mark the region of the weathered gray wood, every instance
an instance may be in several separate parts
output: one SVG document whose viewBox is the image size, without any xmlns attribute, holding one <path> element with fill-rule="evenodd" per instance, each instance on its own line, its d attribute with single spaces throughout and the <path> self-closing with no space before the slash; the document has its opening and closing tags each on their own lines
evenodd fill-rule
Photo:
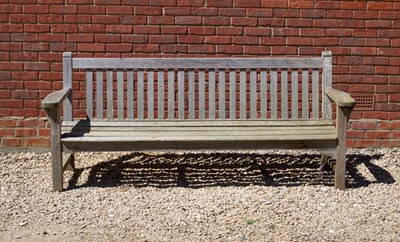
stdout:
<svg viewBox="0 0 400 242">
<path fill-rule="evenodd" d="M 277 70 L 275 69 L 271 69 L 271 118 L 273 119 L 277 119 L 278 117 L 278 97 L 277 74 Z"/>
<path fill-rule="evenodd" d="M 184 95 L 185 95 L 184 85 L 185 85 L 184 75 L 184 71 L 183 69 L 179 69 L 178 72 L 178 111 L 178 119 L 184 119 L 185 115 L 185 111 L 184 107 L 185 101 Z"/>
<path fill-rule="evenodd" d="M 250 72 L 250 118 L 255 119 L 257 115 L 257 75 L 256 69 L 251 69 Z"/>
<path fill-rule="evenodd" d="M 236 119 L 236 69 L 230 69 L 229 72 L 229 119 Z"/>
<path fill-rule="evenodd" d="M 324 51 L 322 54 L 323 60 L 322 81 L 322 91 L 324 91 L 326 87 L 331 87 L 332 85 L 332 52 L 330 51 Z M 322 108 L 323 118 L 326 119 L 332 119 L 332 107 L 331 102 L 328 96 L 324 93 L 322 93 Z"/>
<path fill-rule="evenodd" d="M 73 68 L 132 68 L 132 67 L 145 69 L 152 68 L 234 68 L 232 69 L 240 68 L 323 68 L 323 58 L 272 58 L 268 59 L 264 58 L 122 58 L 124 59 L 116 58 L 74 58 Z"/>
<path fill-rule="evenodd" d="M 218 110 L 219 114 L 219 119 L 225 119 L 226 117 L 226 103 L 225 105 L 226 99 L 226 91 L 225 84 L 226 86 L 225 73 L 225 69 L 221 68 L 218 72 L 219 76 L 218 78 L 219 88 L 218 92 L 219 98 L 218 104 L 219 104 Z"/>
<path fill-rule="evenodd" d="M 302 72 L 302 118 L 304 119 L 308 119 L 309 117 L 309 76 L 308 69 L 303 69 Z"/>
<path fill-rule="evenodd" d="M 319 118 L 319 78 L 319 73 L 318 69 L 313 69 L 312 72 L 312 117 L 315 119 Z"/>
<path fill-rule="evenodd" d="M 164 118 L 164 103 L 165 99 L 164 80 L 164 70 L 162 69 L 158 69 L 157 79 L 158 83 L 158 111 L 157 118 L 161 120 L 165 119 Z"/>
<path fill-rule="evenodd" d="M 211 119 L 215 119 L 215 101 L 216 103 L 215 96 L 215 89 L 216 85 L 215 76 L 215 69 L 209 69 L 209 108 L 208 107 L 209 114 L 208 118 Z"/>
<path fill-rule="evenodd" d="M 63 88 L 71 88 L 71 92 L 67 95 L 69 96 L 64 100 L 63 109 L 64 109 L 63 118 L 65 120 L 72 120 L 72 115 L 73 111 L 72 110 L 73 106 L 72 83 L 72 70 L 73 66 L 72 59 L 72 53 L 70 52 L 65 52 L 63 55 Z"/>
<path fill-rule="evenodd" d="M 45 110 L 50 122 L 51 132 L 51 147 L 52 167 L 53 189 L 55 191 L 62 191 L 63 187 L 63 170 L 62 157 L 61 134 L 61 125 L 60 110 L 57 108 L 45 108 Z"/>
<path fill-rule="evenodd" d="M 127 118 L 129 119 L 133 119 L 134 117 L 134 76 L 133 69 L 128 69 L 127 72 Z"/>
<path fill-rule="evenodd" d="M 330 87 L 326 87 L 325 90 L 326 95 L 334 102 L 340 107 L 350 107 L 350 108 L 354 107 L 356 103 L 355 101 L 349 94 L 342 91 L 337 90 Z"/>
<path fill-rule="evenodd" d="M 247 103 L 246 92 L 246 80 L 247 82 L 246 73 L 246 69 L 240 69 L 240 87 L 239 91 L 240 95 L 239 104 L 240 102 L 240 118 L 242 119 L 246 119 L 246 111 L 247 113 L 246 107 Z"/>
<path fill-rule="evenodd" d="M 299 118 L 298 113 L 298 71 L 296 70 L 292 70 L 291 74 L 292 88 L 292 119 L 297 119 Z"/>
<path fill-rule="evenodd" d="M 260 115 L 261 119 L 267 119 L 267 108 L 268 110 L 267 101 L 267 71 L 264 69 L 260 71 L 260 97 L 261 101 L 260 106 L 261 104 L 260 111 Z"/>
<path fill-rule="evenodd" d="M 195 119 L 195 73 L 194 69 L 189 69 L 188 74 L 188 115 L 189 119 Z"/>
<path fill-rule="evenodd" d="M 117 115 L 118 119 L 123 119 L 124 117 L 124 81 L 123 74 L 124 74 L 122 69 L 118 69 L 117 72 Z"/>
<path fill-rule="evenodd" d="M 87 116 L 89 119 L 93 119 L 93 71 L 90 69 L 89 68 L 86 72 L 86 112 Z"/>
<path fill-rule="evenodd" d="M 73 162 L 74 158 L 74 157 L 73 153 L 67 153 L 62 159 L 62 171 L 68 170 L 72 169 L 70 167 Z"/>
<path fill-rule="evenodd" d="M 204 69 L 200 69 L 199 72 L 199 96 L 198 100 L 199 104 L 199 119 L 205 119 L 205 71 Z"/>
<path fill-rule="evenodd" d="M 107 102 L 107 119 L 113 119 L 113 70 L 108 69 L 106 72 L 107 74 L 106 80 L 107 84 L 106 83 L 107 88 L 106 93 L 107 91 L 107 98 L 106 96 Z"/>
<path fill-rule="evenodd" d="M 335 187 L 341 189 L 345 189 L 345 183 L 346 161 L 346 132 L 347 118 L 349 114 L 348 110 L 350 109 L 346 108 L 341 108 L 337 107 L 337 113 L 336 124 L 338 140 L 337 149 L 337 158 L 335 168 Z"/>
<path fill-rule="evenodd" d="M 281 113 L 283 119 L 287 119 L 288 117 L 288 73 L 287 69 L 283 68 L 281 71 Z"/>
<path fill-rule="evenodd" d="M 137 79 L 138 83 L 137 88 L 137 119 L 144 119 L 144 69 L 138 69 L 137 72 Z"/>
<path fill-rule="evenodd" d="M 103 118 L 103 70 L 101 69 L 96 69 L 96 118 L 101 119 Z"/>
<path fill-rule="evenodd" d="M 153 69 L 149 69 L 147 72 L 147 103 L 148 119 L 154 119 L 154 71 Z"/>
<path fill-rule="evenodd" d="M 42 100 L 41 107 L 44 108 L 56 108 L 60 106 L 62 101 L 63 102 L 66 99 L 69 94 L 70 94 L 71 90 L 70 88 L 63 88 L 62 90 L 56 91 L 49 94 Z"/>
<path fill-rule="evenodd" d="M 174 107 L 175 97 L 175 92 L 174 87 L 175 83 L 174 76 L 175 74 L 173 69 L 168 69 L 168 119 L 174 119 L 175 117 L 174 112 L 175 112 Z"/>
</svg>

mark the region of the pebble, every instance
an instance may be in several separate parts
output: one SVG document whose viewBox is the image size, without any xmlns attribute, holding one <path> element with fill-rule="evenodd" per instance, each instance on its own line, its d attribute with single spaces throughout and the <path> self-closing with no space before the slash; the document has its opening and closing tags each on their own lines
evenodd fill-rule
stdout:
<svg viewBox="0 0 400 242">
<path fill-rule="evenodd" d="M 285 151 L 218 153 L 133 153 L 76 153 L 76 164 L 79 174 L 73 177 L 71 172 L 65 172 L 65 186 L 74 181 L 71 187 L 60 193 L 51 191 L 51 166 L 49 153 L 0 153 L 0 228 L 0 238 L 4 238 L 3 233 L 21 233 L 22 228 L 27 241 L 34 241 L 37 236 L 43 235 L 69 241 L 89 241 L 106 240 L 125 241 L 127 237 L 134 241 L 337 241 L 397 241 L 400 229 L 400 164 L 400 148 L 387 149 L 364 149 L 348 151 L 348 189 L 341 191 L 333 188 L 333 172 L 326 171 L 323 183 L 310 183 L 318 176 L 319 154 L 311 151 Z M 183 177 L 186 183 L 184 187 L 177 185 Z M 266 175 L 260 171 L 259 166 L 265 166 Z M 21 235 L 15 235 L 10 240 L 21 239 Z M 257 222 L 248 225 L 246 221 L 250 219 Z M 186 168 L 178 172 L 178 166 Z M 372 173 L 375 179 L 369 179 Z"/>
</svg>

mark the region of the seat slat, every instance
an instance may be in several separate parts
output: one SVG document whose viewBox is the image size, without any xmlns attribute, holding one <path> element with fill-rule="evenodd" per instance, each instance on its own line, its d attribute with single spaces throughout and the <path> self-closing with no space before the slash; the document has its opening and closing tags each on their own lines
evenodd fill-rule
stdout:
<svg viewBox="0 0 400 242">
<path fill-rule="evenodd" d="M 127 118 L 129 119 L 133 119 L 134 117 L 134 78 L 133 71 L 132 69 L 128 69 L 127 74 Z"/>
<path fill-rule="evenodd" d="M 298 71 L 296 70 L 292 70 L 291 74 L 292 88 L 292 114 L 291 118 L 293 119 L 297 119 L 299 118 L 298 113 Z"/>
<path fill-rule="evenodd" d="M 219 111 L 219 119 L 225 119 L 226 117 L 226 107 L 225 103 L 226 99 L 226 91 L 225 84 L 226 86 L 225 75 L 225 69 L 221 68 L 218 73 L 219 73 L 218 81 L 219 83 L 219 88 L 218 92 L 219 98 L 218 102 L 219 104 L 218 113 Z"/>
<path fill-rule="evenodd" d="M 209 107 L 208 106 L 209 114 L 209 119 L 215 119 L 215 81 L 215 69 L 209 69 Z"/>
<path fill-rule="evenodd" d="M 93 71 L 90 69 L 89 68 L 86 72 L 86 113 L 89 119 L 93 119 Z"/>
<path fill-rule="evenodd" d="M 230 69 L 229 72 L 229 119 L 236 119 L 236 69 Z"/>
<path fill-rule="evenodd" d="M 148 113 L 147 118 L 150 119 L 154 119 L 154 71 L 153 69 L 149 69 L 147 72 L 147 111 Z"/>
<path fill-rule="evenodd" d="M 304 119 L 308 119 L 309 117 L 309 86 L 308 81 L 309 83 L 309 78 L 308 69 L 303 69 L 302 72 L 302 118 Z"/>
<path fill-rule="evenodd" d="M 278 92 L 277 87 L 278 89 L 277 82 L 277 70 L 275 69 L 271 69 L 271 109 L 271 118 L 273 119 L 277 119 L 278 117 Z"/>
<path fill-rule="evenodd" d="M 257 74 L 256 69 L 251 69 L 250 72 L 250 118 L 252 119 L 256 118 L 257 112 L 257 102 L 258 100 L 256 95 L 257 93 Z"/>
<path fill-rule="evenodd" d="M 144 119 L 144 69 L 138 69 L 137 72 L 137 83 L 138 81 L 137 90 L 138 88 L 137 93 L 137 118 L 140 119 Z"/>
<path fill-rule="evenodd" d="M 180 119 L 184 119 L 185 111 L 184 109 L 185 105 L 184 106 L 185 98 L 184 99 L 185 92 L 184 87 L 185 83 L 184 76 L 184 71 L 183 69 L 179 69 L 178 72 L 178 111 L 178 118 Z"/>
<path fill-rule="evenodd" d="M 312 117 L 315 119 L 319 118 L 319 74 L 318 69 L 313 69 L 312 72 Z"/>
<path fill-rule="evenodd" d="M 118 69 L 117 72 L 117 115 L 118 119 L 124 119 L 124 83 L 123 74 L 124 74 L 122 69 Z"/>
<path fill-rule="evenodd" d="M 163 120 L 164 118 L 164 103 L 165 99 L 164 94 L 165 93 L 164 86 L 164 70 L 160 68 L 157 73 L 158 91 L 157 89 L 158 95 L 158 110 L 157 119 Z"/>
<path fill-rule="evenodd" d="M 199 104 L 199 119 L 205 119 L 205 71 L 206 70 L 202 69 L 200 70 L 199 71 L 199 98 L 198 96 Z"/>
<path fill-rule="evenodd" d="M 190 69 L 188 72 L 188 115 L 189 119 L 194 119 L 195 117 L 195 71 L 194 69 Z"/>
<path fill-rule="evenodd" d="M 267 72 L 265 69 L 260 71 L 260 97 L 261 101 L 260 106 L 261 104 L 260 116 L 262 119 L 266 119 L 267 117 L 267 108 L 268 110 L 267 101 Z"/>
<path fill-rule="evenodd" d="M 286 119 L 288 118 L 288 73 L 287 69 L 282 69 L 281 72 L 281 109 L 282 115 L 281 113 L 281 118 Z"/>
<path fill-rule="evenodd" d="M 174 88 L 175 82 L 175 78 L 174 76 L 175 74 L 173 69 L 168 69 L 168 119 L 172 119 L 171 120 L 175 118 L 174 111 L 175 111 L 174 108 L 175 95 L 174 91 L 175 87 Z"/>
<path fill-rule="evenodd" d="M 239 101 L 240 103 L 240 118 L 242 119 L 246 119 L 246 107 L 247 103 L 246 92 L 246 84 L 247 76 L 246 78 L 247 72 L 246 74 L 246 69 L 240 69 L 240 91 L 239 89 L 240 97 Z"/>
</svg>

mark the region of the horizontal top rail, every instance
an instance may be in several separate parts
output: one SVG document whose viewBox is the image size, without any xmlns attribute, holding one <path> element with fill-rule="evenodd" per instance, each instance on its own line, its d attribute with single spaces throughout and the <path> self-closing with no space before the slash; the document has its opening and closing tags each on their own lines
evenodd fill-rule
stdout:
<svg viewBox="0 0 400 242">
<path fill-rule="evenodd" d="M 323 68 L 323 58 L 73 58 L 73 68 L 102 68 L 111 69 L 115 68 L 118 69 L 141 68 L 222 68 Z"/>
</svg>

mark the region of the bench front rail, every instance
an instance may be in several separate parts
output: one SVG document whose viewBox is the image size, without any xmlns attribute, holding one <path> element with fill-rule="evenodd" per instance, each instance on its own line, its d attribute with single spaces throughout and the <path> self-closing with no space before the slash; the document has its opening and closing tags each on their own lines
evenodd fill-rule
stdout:
<svg viewBox="0 0 400 242">
<path fill-rule="evenodd" d="M 63 190 L 63 171 L 74 167 L 73 151 L 173 150 L 185 150 L 286 149 L 317 149 L 321 151 L 325 160 L 328 155 L 337 159 L 335 170 L 335 187 L 345 188 L 346 123 L 355 102 L 348 94 L 332 88 L 332 61 L 330 52 L 324 52 L 321 58 L 161 58 L 156 59 L 146 58 L 72 58 L 71 53 L 65 53 L 63 63 L 64 89 L 50 94 L 42 102 L 51 123 L 53 171 L 53 189 L 59 191 Z M 73 100 L 72 79 L 74 70 L 84 72 L 86 95 L 84 100 L 87 119 L 73 119 Z M 336 128 L 332 119 L 332 101 L 337 105 Z M 63 104 L 64 109 L 63 122 L 61 121 L 60 108 Z M 63 160 L 63 150 L 66 155 Z"/>
</svg>

